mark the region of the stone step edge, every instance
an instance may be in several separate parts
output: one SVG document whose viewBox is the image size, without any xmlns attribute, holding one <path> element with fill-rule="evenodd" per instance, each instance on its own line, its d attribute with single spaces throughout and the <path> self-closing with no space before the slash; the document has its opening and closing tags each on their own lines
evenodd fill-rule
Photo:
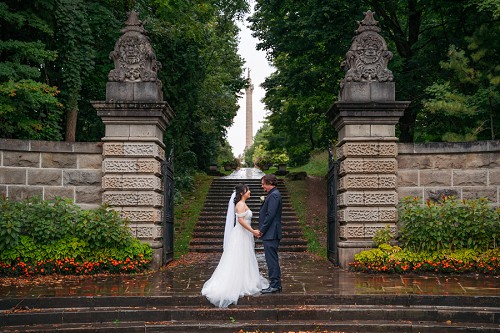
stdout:
<svg viewBox="0 0 500 333">
<path fill-rule="evenodd" d="M 0 310 L 0 315 L 23 314 L 27 314 L 36 313 L 36 314 L 57 312 L 74 313 L 92 312 L 141 311 L 169 311 L 174 310 L 179 312 L 183 311 L 187 311 L 191 312 L 196 311 L 202 312 L 211 311 L 221 311 L 246 313 L 250 310 L 254 313 L 272 311 L 276 312 L 285 311 L 297 311 L 301 312 L 312 311 L 329 311 L 336 310 L 336 312 L 373 310 L 381 312 L 386 311 L 391 311 L 414 310 L 432 312 L 452 311 L 457 312 L 492 313 L 500 313 L 500 306 L 462 306 L 458 305 L 454 306 L 448 305 L 404 305 L 382 304 L 310 304 L 306 305 L 300 304 L 295 305 L 289 304 L 259 304 L 259 306 L 245 304 L 231 305 L 230 307 L 222 309 L 209 305 L 208 301 L 201 295 L 204 304 L 194 305 L 195 304 L 187 305 L 177 304 L 158 306 L 140 306 L 136 305 L 120 306 L 83 306 L 34 308 L 27 310 Z M 256 296 L 259 297 L 268 297 L 266 296 Z"/>
<path fill-rule="evenodd" d="M 160 321 L 165 322 L 192 321 L 207 322 L 224 320 L 231 317 L 244 321 L 260 320 L 262 321 L 301 320 L 305 322 L 312 320 L 325 322 L 345 320 L 362 320 L 366 322 L 383 320 L 388 321 L 426 321 L 477 324 L 499 324 L 495 318 L 500 312 L 500 307 L 489 310 L 474 308 L 449 307 L 445 308 L 428 306 L 424 307 L 395 307 L 391 306 L 377 307 L 345 307 L 338 305 L 334 307 L 329 306 L 317 307 L 284 307 L 236 308 L 224 309 L 200 307 L 185 307 L 181 306 L 146 308 L 131 307 L 127 308 L 118 308 L 114 307 L 98 309 L 90 308 L 69 309 L 65 308 L 47 309 L 43 311 L 37 309 L 20 313 L 4 314 L 0 315 L 1 320 L 5 326 L 12 326 L 29 324 L 33 325 L 51 323 L 79 323 L 84 324 L 96 321 L 101 323 L 126 322 L 130 317 L 136 321 L 140 318 L 144 322 Z"/>
<path fill-rule="evenodd" d="M 266 305 L 277 306 L 282 305 L 287 306 L 291 304 L 295 306 L 336 305 L 353 305 L 362 306 L 366 305 L 371 306 L 385 305 L 398 306 L 431 306 L 454 307 L 500 308 L 498 304 L 499 296 L 458 295 L 438 295 L 396 294 L 367 294 L 363 295 L 355 294 L 340 295 L 336 294 L 290 294 L 282 293 L 274 295 L 245 296 L 239 299 L 238 306 L 261 306 Z M 143 306 L 154 307 L 163 305 L 168 302 L 172 305 L 189 304 L 199 306 L 208 305 L 206 298 L 200 294 L 196 295 L 172 295 L 150 296 L 47 296 L 0 298 L 0 311 L 8 310 L 16 306 L 22 306 L 35 307 L 35 305 L 48 304 L 49 308 L 61 303 L 66 303 L 68 308 L 74 308 L 81 304 L 85 307 L 94 307 L 105 302 L 111 302 L 114 306 L 127 303 L 131 306 Z"/>
<path fill-rule="evenodd" d="M 498 325 L 468 325 L 464 322 L 460 325 L 433 322 L 429 321 L 400 322 L 374 321 L 366 322 L 362 321 L 318 322 L 305 323 L 301 321 L 283 321 L 272 323 L 265 323 L 258 321 L 233 322 L 229 320 L 220 322 L 202 323 L 196 321 L 185 321 L 173 323 L 153 322 L 145 323 L 141 322 L 93 324 L 89 327 L 83 327 L 77 324 L 39 325 L 35 328 L 20 326 L 3 327 L 3 333 L 38 332 L 104 332 L 124 332 L 125 327 L 127 333 L 139 332 L 143 333 L 154 332 L 169 332 L 181 332 L 185 333 L 196 332 L 233 333 L 240 330 L 265 332 L 276 331 L 302 331 L 306 330 L 315 331 L 333 330 L 348 333 L 361 332 L 384 333 L 418 332 L 434 333 L 453 332 L 457 330 L 464 332 L 498 332 Z"/>
</svg>

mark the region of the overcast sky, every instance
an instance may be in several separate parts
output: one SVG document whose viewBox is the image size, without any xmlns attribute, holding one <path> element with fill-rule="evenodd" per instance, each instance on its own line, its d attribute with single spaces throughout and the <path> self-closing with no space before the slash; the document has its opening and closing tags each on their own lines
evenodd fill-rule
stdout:
<svg viewBox="0 0 500 333">
<path fill-rule="evenodd" d="M 245 67 L 251 70 L 250 74 L 252 82 L 254 86 L 253 97 L 253 136 L 261 126 L 266 114 L 263 103 L 261 101 L 265 94 L 264 90 L 259 86 L 274 70 L 268 63 L 265 57 L 265 52 L 256 50 L 257 39 L 253 38 L 246 21 L 237 23 L 241 29 L 240 34 L 239 53 L 245 61 Z M 240 107 L 232 127 L 228 131 L 228 140 L 232 148 L 233 154 L 237 157 L 243 153 L 245 147 L 246 129 L 246 97 L 243 93 L 243 98 L 239 99 L 239 103 Z M 245 77 L 247 76 L 247 72 L 245 72 Z"/>
</svg>

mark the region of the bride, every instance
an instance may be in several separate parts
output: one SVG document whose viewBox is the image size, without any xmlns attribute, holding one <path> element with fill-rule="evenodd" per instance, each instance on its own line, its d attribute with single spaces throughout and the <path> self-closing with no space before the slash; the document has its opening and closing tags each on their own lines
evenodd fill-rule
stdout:
<svg viewBox="0 0 500 333">
<path fill-rule="evenodd" d="M 243 184 L 237 184 L 229 202 L 228 207 L 224 240 L 224 250 L 217 267 L 208 281 L 206 281 L 202 289 L 202 295 L 206 296 L 209 301 L 216 306 L 221 308 L 225 308 L 232 304 L 237 304 L 238 299 L 243 296 L 259 294 L 261 290 L 267 288 L 269 285 L 268 281 L 260 275 L 254 248 L 255 242 L 253 237 L 260 237 L 260 231 L 252 228 L 251 224 L 252 212 L 246 204 L 246 200 L 250 197 L 250 191 L 248 186 Z M 235 214 L 238 222 L 234 227 L 234 218 Z"/>
</svg>

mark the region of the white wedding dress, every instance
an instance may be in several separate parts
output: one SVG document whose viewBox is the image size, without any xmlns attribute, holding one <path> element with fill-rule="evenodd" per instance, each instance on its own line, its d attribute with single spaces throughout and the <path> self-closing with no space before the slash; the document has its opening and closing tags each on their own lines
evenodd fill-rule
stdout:
<svg viewBox="0 0 500 333">
<path fill-rule="evenodd" d="M 267 288 L 269 285 L 268 281 L 260 275 L 259 269 L 255 253 L 255 243 L 253 234 L 241 226 L 237 221 L 235 226 L 232 230 L 227 244 L 217 267 L 208 281 L 206 281 L 202 289 L 202 295 L 206 296 L 209 301 L 216 306 L 221 308 L 225 308 L 232 304 L 236 304 L 240 296 L 259 294 L 261 290 Z M 252 211 L 248 210 L 240 214 L 236 213 L 236 217 L 243 217 L 246 224 L 251 225 Z"/>
</svg>

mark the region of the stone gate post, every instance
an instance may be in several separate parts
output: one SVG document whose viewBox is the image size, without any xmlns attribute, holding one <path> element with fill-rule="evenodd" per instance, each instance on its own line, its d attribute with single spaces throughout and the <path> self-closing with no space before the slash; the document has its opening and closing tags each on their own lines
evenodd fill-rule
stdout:
<svg viewBox="0 0 500 333">
<path fill-rule="evenodd" d="M 105 136 L 103 140 L 102 186 L 103 192 L 103 202 L 119 212 L 121 216 L 129 220 L 132 233 L 139 239 L 150 243 L 154 249 L 153 268 L 158 268 L 162 263 L 163 240 L 162 211 L 164 190 L 161 175 L 161 163 L 165 158 L 165 146 L 163 142 L 163 134 L 174 116 L 173 112 L 167 103 L 163 101 L 162 84 L 156 75 L 161 65 L 156 59 L 149 40 L 136 12 L 132 11 L 110 57 L 114 60 L 115 68 L 109 72 L 106 88 L 106 101 L 96 101 L 92 103 L 105 125 Z"/>
<path fill-rule="evenodd" d="M 337 102 L 331 107 L 327 114 L 332 124 L 338 132 L 338 142 L 336 146 L 336 157 L 340 162 L 338 191 L 337 195 L 339 240 L 338 244 L 339 266 L 344 267 L 355 259 L 353 255 L 373 246 L 372 238 L 377 230 L 389 225 L 391 230 L 395 231 L 398 197 L 396 190 L 397 154 L 397 139 L 395 135 L 395 126 L 409 102 L 395 102 L 395 86 L 392 73 L 387 67 L 388 62 L 392 57 L 392 53 L 388 51 L 386 42 L 378 33 L 380 29 L 373 16 L 374 12 L 368 11 L 363 21 L 360 22 L 351 46 L 342 65 L 346 71 Z"/>
</svg>

